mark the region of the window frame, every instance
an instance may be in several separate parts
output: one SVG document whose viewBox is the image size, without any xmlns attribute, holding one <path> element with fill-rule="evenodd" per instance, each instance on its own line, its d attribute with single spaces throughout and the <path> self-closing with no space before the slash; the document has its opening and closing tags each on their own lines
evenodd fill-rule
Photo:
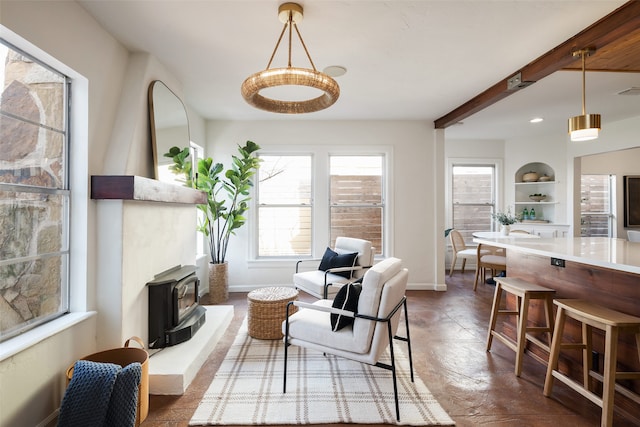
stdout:
<svg viewBox="0 0 640 427">
<path fill-rule="evenodd" d="M 327 173 L 328 179 L 328 189 L 329 201 L 328 205 L 329 209 L 328 215 L 329 225 L 329 241 L 333 243 L 332 236 L 332 208 L 382 208 L 382 213 L 381 234 L 380 238 L 383 244 L 379 245 L 374 245 L 376 256 L 383 256 L 384 252 L 386 232 L 385 231 L 385 216 L 387 211 L 385 183 L 387 181 L 386 162 L 385 155 L 381 153 L 354 154 L 330 153 L 328 159 L 328 169 Z M 332 176 L 331 171 L 331 159 L 334 157 L 373 157 L 381 159 L 381 188 L 381 200 L 379 204 L 352 203 L 348 203 L 340 205 L 332 203 L 331 198 L 331 180 Z"/>
<path fill-rule="evenodd" d="M 313 240 L 315 201 L 314 195 L 315 187 L 314 167 L 315 157 L 313 153 L 305 153 L 299 152 L 295 153 L 269 152 L 261 152 L 258 157 L 308 157 L 310 161 L 310 191 L 309 204 L 270 204 L 268 205 L 261 203 L 259 195 L 260 189 L 260 184 L 257 178 L 254 186 L 255 194 L 252 210 L 255 210 L 254 221 L 256 223 L 255 232 L 255 259 L 272 260 L 285 259 L 285 260 L 309 257 L 313 256 Z M 309 253 L 304 255 L 260 255 L 259 243 L 260 237 L 259 229 L 260 225 L 259 215 L 261 207 L 288 207 L 311 208 L 310 219 L 311 223 L 310 242 Z"/>
<path fill-rule="evenodd" d="M 616 214 L 615 194 L 616 184 L 616 176 L 613 174 L 580 174 L 580 198 L 581 202 L 580 207 L 580 235 L 583 237 L 591 235 L 589 234 L 583 234 L 582 230 L 583 228 L 583 218 L 589 216 L 602 217 L 606 218 L 608 235 L 605 237 L 613 237 L 616 226 L 615 222 Z M 585 176 L 603 176 L 607 177 L 608 204 L 609 210 L 608 212 L 591 212 L 583 213 L 581 203 L 582 205 L 582 190 L 583 180 Z"/>
<path fill-rule="evenodd" d="M 0 347 L 0 361 L 7 359 L 85 320 L 96 315 L 96 311 L 89 311 L 88 270 L 88 218 L 89 190 L 88 165 L 89 83 L 87 78 L 56 58 L 0 24 L 0 37 L 15 48 L 66 75 L 71 87 L 69 92 L 68 123 L 67 179 L 70 193 L 69 214 L 70 221 L 68 242 L 69 250 L 69 313 L 7 340 Z"/>
<path fill-rule="evenodd" d="M 471 166 L 485 167 L 489 166 L 494 168 L 494 179 L 493 186 L 494 190 L 493 211 L 502 209 L 503 200 L 505 200 L 504 194 L 503 177 L 503 163 L 502 159 L 496 158 L 464 158 L 452 157 L 447 159 L 447 173 L 445 179 L 446 190 L 445 193 L 445 215 L 447 223 L 446 228 L 453 228 L 454 221 L 453 196 L 453 172 L 454 166 L 464 166 L 473 167 Z M 495 222 L 491 221 L 491 231 L 495 231 Z M 465 240 L 468 244 L 472 244 L 470 240 Z M 447 246 L 449 244 L 447 239 Z"/>
<path fill-rule="evenodd" d="M 268 146 L 264 144 L 260 155 L 293 155 L 312 154 L 312 189 L 313 209 L 311 215 L 312 219 L 312 254 L 307 257 L 258 257 L 258 242 L 257 197 L 252 197 L 250 214 L 248 268 L 280 267 L 284 264 L 289 265 L 292 260 L 309 259 L 319 259 L 330 243 L 329 214 L 330 216 L 329 185 L 330 180 L 329 155 L 345 156 L 350 155 L 380 155 L 384 157 L 383 174 L 386 178 L 383 182 L 383 197 L 386 202 L 383 215 L 383 243 L 382 254 L 375 255 L 376 259 L 387 257 L 393 245 L 393 211 L 394 195 L 390 190 L 393 184 L 393 147 L 389 145 L 370 146 L 362 145 L 274 145 Z"/>
<path fill-rule="evenodd" d="M 59 297 L 59 305 L 56 312 L 42 315 L 21 322 L 8 332 L 0 334 L 0 342 L 4 342 L 35 328 L 70 313 L 69 289 L 70 285 L 69 277 L 70 255 L 69 238 L 71 221 L 69 208 L 71 203 L 71 193 L 69 189 L 69 139 L 70 116 L 69 111 L 71 88 L 71 83 L 68 76 L 34 56 L 20 49 L 1 37 L 0 44 L 4 45 L 8 50 L 14 52 L 27 59 L 41 69 L 47 70 L 59 78 L 62 90 L 61 99 L 57 98 L 55 102 L 62 101 L 60 128 L 53 128 L 40 120 L 36 122 L 25 117 L 15 116 L 9 110 L 5 116 L 21 123 L 36 126 L 39 134 L 45 131 L 62 136 L 62 150 L 60 160 L 63 164 L 59 183 L 54 186 L 46 186 L 26 184 L 15 184 L 0 182 L 0 190 L 15 194 L 24 193 L 39 195 L 48 199 L 56 196 L 60 197 L 60 207 L 61 223 L 59 236 L 60 240 L 60 246 L 56 251 L 52 252 L 19 255 L 15 254 L 9 259 L 0 261 L 0 266 L 8 266 L 25 263 L 44 261 L 50 258 L 60 257 L 60 275 L 57 290 Z M 43 157 L 32 156 L 33 152 L 26 156 L 38 159 Z M 48 104 L 42 107 L 47 108 Z"/>
</svg>

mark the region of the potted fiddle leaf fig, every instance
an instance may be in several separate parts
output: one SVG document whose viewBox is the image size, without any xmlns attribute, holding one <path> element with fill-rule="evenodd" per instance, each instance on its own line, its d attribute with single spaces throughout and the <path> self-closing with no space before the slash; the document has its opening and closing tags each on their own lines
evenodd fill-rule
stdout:
<svg viewBox="0 0 640 427">
<path fill-rule="evenodd" d="M 172 159 L 174 163 L 170 168 L 173 173 L 183 175 L 185 179 L 185 185 L 205 192 L 207 196 L 207 204 L 196 205 L 203 214 L 203 219 L 196 228 L 208 238 L 210 261 L 209 267 L 210 295 L 212 302 L 225 302 L 228 297 L 228 274 L 226 256 L 230 238 L 241 227 L 246 223 L 245 212 L 249 209 L 250 190 L 253 185 L 253 179 L 261 161 L 256 155 L 260 147 L 252 141 L 247 141 L 244 146 L 238 145 L 238 155 L 233 155 L 230 167 L 226 169 L 222 163 L 215 163 L 211 157 L 198 160 L 197 165 L 197 173 L 194 178 L 189 148 L 172 147 L 164 156 Z"/>
</svg>

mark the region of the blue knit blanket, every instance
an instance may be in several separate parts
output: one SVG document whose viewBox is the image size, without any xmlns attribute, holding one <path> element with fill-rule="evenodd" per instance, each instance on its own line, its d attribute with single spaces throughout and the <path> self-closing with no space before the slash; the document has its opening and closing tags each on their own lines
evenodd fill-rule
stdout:
<svg viewBox="0 0 640 427">
<path fill-rule="evenodd" d="M 123 368 L 116 364 L 79 360 L 74 364 L 73 375 L 62 400 L 58 422 L 58 427 L 83 427 L 90 426 L 127 427 L 135 425 L 138 397 L 138 392 L 141 376 L 141 364 L 136 362 L 128 365 Z"/>
</svg>

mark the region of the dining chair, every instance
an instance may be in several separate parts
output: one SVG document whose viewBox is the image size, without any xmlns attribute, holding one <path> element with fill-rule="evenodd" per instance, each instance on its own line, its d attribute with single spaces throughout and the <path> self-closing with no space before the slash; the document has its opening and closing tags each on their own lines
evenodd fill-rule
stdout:
<svg viewBox="0 0 640 427">
<path fill-rule="evenodd" d="M 496 272 L 501 271 L 506 271 L 506 256 L 498 253 L 497 248 L 483 244 L 478 244 L 477 251 L 477 259 L 476 270 L 474 280 L 474 285 L 473 290 L 476 292 L 479 278 L 484 282 L 486 274 L 486 269 L 490 269 L 492 276 L 495 276 Z"/>
<path fill-rule="evenodd" d="M 462 235 L 457 229 L 450 229 L 449 236 L 452 247 L 452 258 L 449 275 L 452 276 L 458 258 L 462 259 L 461 273 L 464 273 L 467 259 L 475 261 L 477 258 L 477 253 L 476 248 L 466 245 L 466 244 Z"/>
<path fill-rule="evenodd" d="M 627 231 L 628 240 L 631 242 L 640 242 L 640 231 L 634 230 L 627 230 Z"/>
</svg>

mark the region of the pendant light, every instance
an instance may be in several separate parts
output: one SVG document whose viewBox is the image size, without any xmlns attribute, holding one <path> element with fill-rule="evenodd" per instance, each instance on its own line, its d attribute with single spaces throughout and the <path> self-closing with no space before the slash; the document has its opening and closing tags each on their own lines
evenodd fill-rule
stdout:
<svg viewBox="0 0 640 427">
<path fill-rule="evenodd" d="M 244 81 L 241 87 L 241 93 L 246 102 L 257 108 L 276 113 L 294 114 L 315 112 L 327 108 L 336 102 L 340 93 L 339 87 L 335 80 L 327 74 L 317 71 L 299 31 L 297 24 L 303 20 L 303 7 L 296 3 L 283 3 L 278 10 L 279 20 L 285 24 L 277 42 L 266 69 L 250 76 Z M 280 86 L 304 86 L 313 88 L 323 92 L 320 96 L 307 100 L 288 101 L 268 98 L 260 94 L 261 90 Z M 293 67 L 291 63 L 292 32 L 294 28 L 308 58 L 312 68 Z M 288 66 L 284 68 L 270 68 L 274 57 L 287 28 L 289 37 Z"/>
<path fill-rule="evenodd" d="M 601 118 L 600 114 L 586 114 L 585 87 L 585 57 L 590 55 L 596 50 L 593 48 L 587 48 L 572 52 L 574 57 L 581 56 L 582 62 L 582 115 L 571 117 L 568 122 L 568 128 L 571 140 L 572 141 L 585 141 L 597 139 L 601 126 Z"/>
</svg>

